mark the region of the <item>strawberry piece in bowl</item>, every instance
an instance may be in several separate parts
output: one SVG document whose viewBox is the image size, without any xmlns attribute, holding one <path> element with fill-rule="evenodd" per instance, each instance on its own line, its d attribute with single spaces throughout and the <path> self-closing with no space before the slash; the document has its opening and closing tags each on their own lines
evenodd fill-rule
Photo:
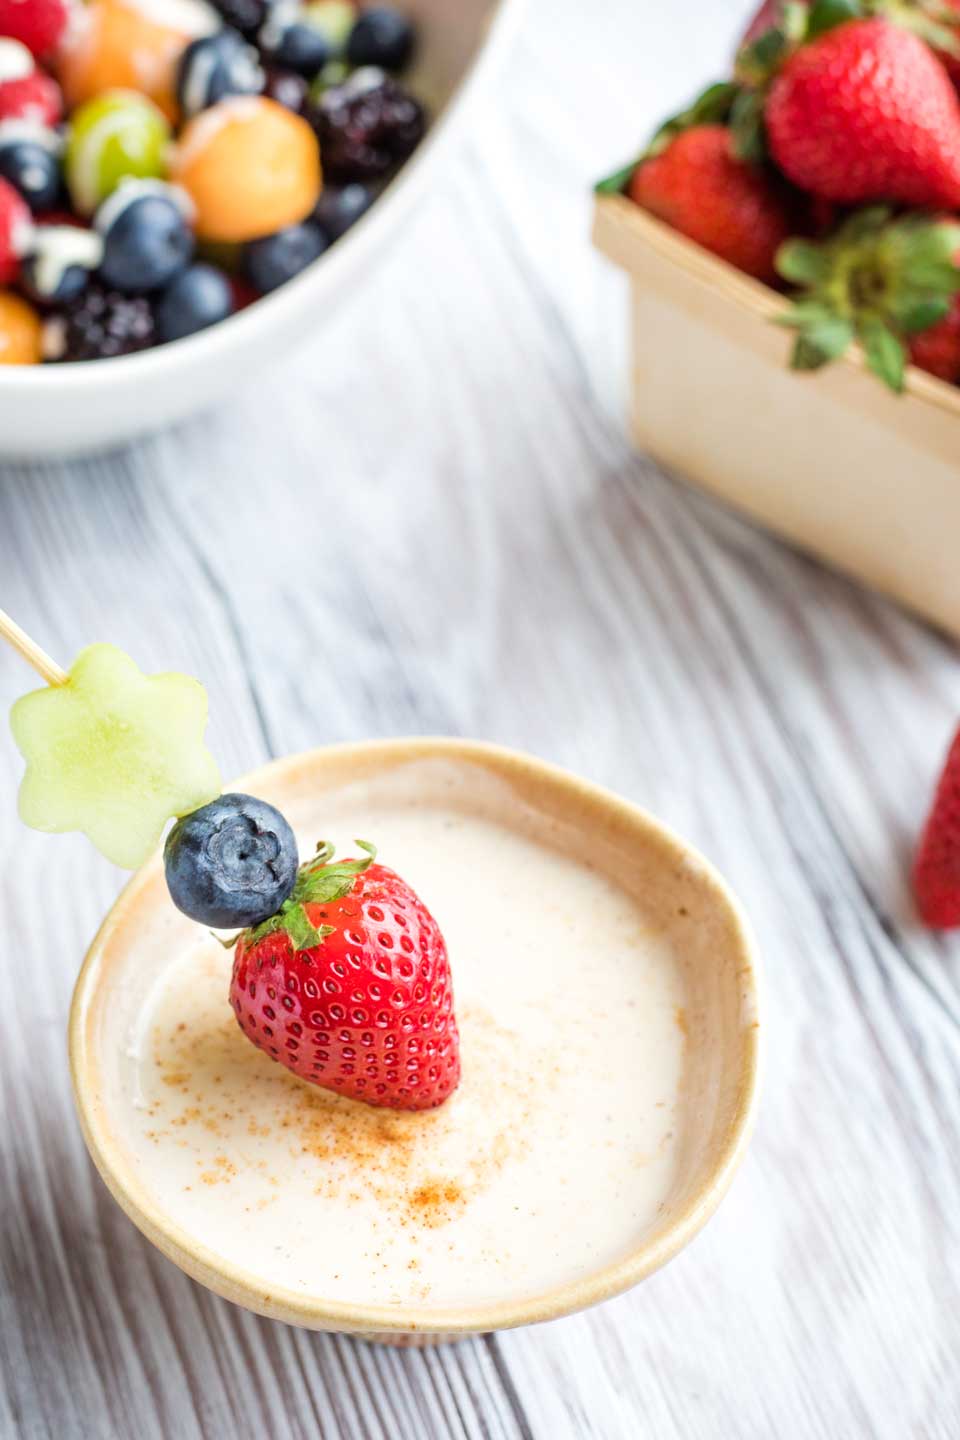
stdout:
<svg viewBox="0 0 960 1440">
<path fill-rule="evenodd" d="M 0 0 L 0 36 L 17 40 L 28 48 L 34 56 L 41 57 L 51 52 L 63 39 L 72 11 L 72 0 L 25 0 Z"/>
</svg>

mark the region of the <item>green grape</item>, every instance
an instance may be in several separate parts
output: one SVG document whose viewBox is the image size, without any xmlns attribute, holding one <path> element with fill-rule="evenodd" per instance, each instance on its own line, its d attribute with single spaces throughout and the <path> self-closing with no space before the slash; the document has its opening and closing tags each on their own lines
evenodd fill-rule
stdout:
<svg viewBox="0 0 960 1440">
<path fill-rule="evenodd" d="M 349 36 L 356 21 L 358 12 L 351 0 L 313 0 L 305 6 L 300 18 L 305 23 L 322 32 L 329 43 L 331 58 L 338 58 L 344 54 Z"/>
<path fill-rule="evenodd" d="M 350 74 L 350 67 L 342 60 L 330 60 L 321 70 L 311 83 L 310 98 L 314 105 L 318 104 L 327 90 L 342 84 L 347 80 Z"/>
<path fill-rule="evenodd" d="M 164 179 L 168 170 L 168 153 L 171 136 L 169 124 L 161 112 L 146 96 L 127 90 L 111 90 L 94 97 L 75 111 L 69 127 L 65 159 L 66 180 L 74 206 L 80 214 L 88 216 L 127 178 Z"/>
<path fill-rule="evenodd" d="M 65 684 L 30 692 L 15 703 L 10 716 L 14 738 L 28 765 L 18 795 L 20 817 L 29 827 L 48 832 L 81 831 L 112 862 L 127 869 L 137 869 L 157 847 L 167 820 L 195 811 L 222 792 L 217 765 L 203 742 L 207 716 L 206 694 L 199 682 L 179 673 L 144 675 L 128 656 L 110 644 L 95 644 L 80 652 Z"/>
</svg>

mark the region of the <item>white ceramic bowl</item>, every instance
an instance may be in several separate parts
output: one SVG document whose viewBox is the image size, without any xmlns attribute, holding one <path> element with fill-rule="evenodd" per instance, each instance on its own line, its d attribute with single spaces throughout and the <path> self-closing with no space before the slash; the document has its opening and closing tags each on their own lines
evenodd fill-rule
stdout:
<svg viewBox="0 0 960 1440">
<path fill-rule="evenodd" d="M 667 1262 L 691 1240 L 716 1210 L 746 1149 L 757 1107 L 761 1054 L 758 960 L 750 930 L 732 893 L 707 863 L 639 807 L 534 757 L 480 742 L 445 738 L 415 738 L 336 745 L 285 758 L 238 782 L 238 788 L 267 798 L 312 835 L 325 791 L 356 783 L 388 782 L 409 764 L 455 766 L 507 788 L 524 813 L 539 816 L 547 835 L 566 835 L 571 854 L 588 855 L 592 866 L 639 899 L 657 933 L 663 933 L 668 916 L 684 915 L 685 1063 L 676 1112 L 677 1164 L 669 1192 L 651 1224 L 639 1229 L 619 1256 L 573 1280 L 506 1300 L 482 1302 L 466 1295 L 457 1306 L 366 1304 L 288 1289 L 244 1270 L 202 1244 L 170 1215 L 124 1141 L 123 1112 L 109 1079 L 129 1041 L 130 1025 L 155 977 L 144 969 L 138 936 L 158 922 L 167 936 L 189 934 L 191 926 L 172 912 L 159 853 L 133 878 L 106 918 L 76 980 L 69 1030 L 70 1060 L 79 1119 L 89 1151 L 111 1193 L 135 1224 L 173 1262 L 211 1290 L 258 1313 L 308 1328 L 345 1331 L 396 1344 L 424 1344 L 560 1317 L 626 1290 Z M 468 814 L 477 791 L 468 786 L 459 794 Z M 595 1211 L 599 1242 L 604 1233 L 603 1198 Z M 449 771 L 441 767 L 438 794 L 448 794 Z"/>
<path fill-rule="evenodd" d="M 186 340 L 108 362 L 28 367 L 0 366 L 0 456 L 19 457 L 65 454 L 110 447 L 198 411 L 314 331 L 337 304 L 356 291 L 376 249 L 395 234 L 403 216 L 423 190 L 456 121 L 462 123 L 468 104 L 506 47 L 521 0 L 404 0 L 404 9 L 415 21 L 419 34 L 418 58 L 410 79 L 411 88 L 428 104 L 432 122 L 428 136 L 368 214 L 328 253 L 288 285 L 225 322 Z"/>
</svg>

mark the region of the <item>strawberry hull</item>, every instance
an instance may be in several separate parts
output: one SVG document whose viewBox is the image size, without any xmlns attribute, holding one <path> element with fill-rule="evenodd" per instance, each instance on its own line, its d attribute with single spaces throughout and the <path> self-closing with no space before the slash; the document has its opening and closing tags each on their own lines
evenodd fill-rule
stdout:
<svg viewBox="0 0 960 1440">
<path fill-rule="evenodd" d="M 788 368 L 792 336 L 772 321 L 787 308 L 784 298 L 668 228 L 621 195 L 601 195 L 595 204 L 594 241 L 630 277 L 633 356 L 630 425 L 636 444 L 663 463 L 792 542 L 894 598 L 960 637 L 960 578 L 953 539 L 960 517 L 956 464 L 960 448 L 960 390 L 908 365 L 905 395 L 889 394 L 866 369 L 858 350 L 817 374 L 797 374 Z"/>
</svg>

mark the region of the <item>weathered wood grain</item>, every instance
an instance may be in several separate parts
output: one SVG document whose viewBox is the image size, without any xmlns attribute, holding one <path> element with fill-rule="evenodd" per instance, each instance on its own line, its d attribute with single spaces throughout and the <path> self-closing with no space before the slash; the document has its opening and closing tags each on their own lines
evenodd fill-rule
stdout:
<svg viewBox="0 0 960 1440">
<path fill-rule="evenodd" d="M 13 814 L 19 768 L 11 743 L 0 743 L 0 874 L 7 987 L 0 1010 L 0 1437 L 155 1440 L 245 1436 L 366 1440 L 617 1440 L 621 1437 L 951 1437 L 959 1434 L 960 945 L 923 934 L 911 913 L 905 865 L 935 769 L 960 707 L 956 649 L 883 602 L 772 542 L 627 451 L 619 419 L 626 314 L 620 282 L 587 248 L 587 181 L 627 155 L 652 120 L 720 67 L 745 5 L 532 4 L 515 57 L 423 209 L 346 314 L 317 324 L 316 343 L 218 412 L 111 458 L 0 471 L 0 600 L 62 661 L 92 638 L 113 638 L 147 665 L 203 675 L 212 699 L 212 741 L 228 774 L 323 740 L 407 732 L 470 733 L 531 749 L 623 790 L 681 829 L 722 867 L 751 909 L 768 965 L 770 1066 L 757 1142 L 726 1204 L 692 1249 L 630 1296 L 564 1322 L 430 1352 L 384 1350 L 259 1321 L 204 1292 L 157 1255 L 122 1216 L 92 1172 L 72 1117 L 63 1041 L 70 986 L 83 949 L 122 878 L 80 841 L 23 832 Z M 0 655 L 0 702 L 5 707 L 31 680 L 13 656 Z"/>
</svg>

